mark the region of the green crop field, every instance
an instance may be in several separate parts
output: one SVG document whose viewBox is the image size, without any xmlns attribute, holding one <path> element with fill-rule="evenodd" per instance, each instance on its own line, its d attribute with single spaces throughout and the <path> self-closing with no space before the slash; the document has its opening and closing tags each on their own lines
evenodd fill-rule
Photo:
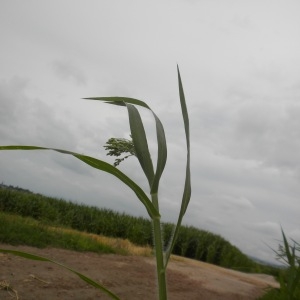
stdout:
<svg viewBox="0 0 300 300">
<path fill-rule="evenodd" d="M 102 209 L 85 205 L 32 193 L 28 191 L 2 185 L 0 189 L 0 242 L 11 244 L 24 244 L 39 247 L 53 246 L 82 251 L 109 252 L 116 252 L 111 247 L 102 245 L 88 237 L 77 234 L 50 230 L 49 227 L 74 229 L 80 231 L 109 237 L 127 239 L 138 246 L 152 246 L 152 229 L 150 220 L 140 217 L 134 217 L 107 209 Z M 253 261 L 234 246 L 220 236 L 189 226 L 181 226 L 178 238 L 172 253 L 190 258 L 245 272 L 262 272 L 276 275 L 279 271 L 272 267 L 263 265 Z M 169 240 L 174 225 L 169 223 L 163 223 L 163 229 L 165 240 Z"/>
</svg>

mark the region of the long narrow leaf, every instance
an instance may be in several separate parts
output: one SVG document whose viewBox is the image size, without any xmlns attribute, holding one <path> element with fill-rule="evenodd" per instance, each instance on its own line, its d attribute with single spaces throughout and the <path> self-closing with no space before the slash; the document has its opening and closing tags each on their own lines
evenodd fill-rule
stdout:
<svg viewBox="0 0 300 300">
<path fill-rule="evenodd" d="M 187 147 L 187 156 L 186 173 L 186 177 L 184 189 L 184 192 L 182 200 L 182 211 L 184 215 L 185 213 L 187 208 L 190 200 L 191 194 L 191 189 L 190 168 L 190 138 L 189 125 L 189 121 L 185 98 L 180 73 L 178 66 L 177 65 L 178 74 L 179 88 L 180 100 L 183 117 L 185 130 Z"/>
<path fill-rule="evenodd" d="M 60 263 L 50 259 L 37 255 L 20 251 L 11 250 L 5 249 L 0 249 L 0 252 L 13 255 L 22 257 L 28 259 L 40 261 L 49 262 L 57 265 L 75 274 L 81 278 L 82 280 L 98 289 L 99 289 L 108 295 L 113 299 L 120 300 L 120 298 L 118 297 L 113 293 L 102 285 L 96 282 L 90 278 Z"/>
<path fill-rule="evenodd" d="M 137 105 L 150 109 L 150 107 L 144 102 L 140 100 L 134 98 L 124 97 L 119 97 L 115 96 L 117 97 L 87 97 L 82 99 L 90 100 L 94 100 L 103 101 L 109 104 L 123 105 L 124 107 L 124 103 L 127 103 Z"/>
<path fill-rule="evenodd" d="M 160 179 L 165 167 L 167 158 L 167 147 L 164 129 L 162 124 L 160 120 L 152 110 L 156 123 L 157 140 L 158 150 L 157 165 L 155 175 L 151 189 L 151 194 L 157 193 Z"/>
<path fill-rule="evenodd" d="M 131 104 L 126 104 L 128 111 L 131 134 L 137 157 L 144 172 L 148 180 L 150 187 L 151 187 L 153 181 L 154 175 L 153 165 L 150 154 L 147 141 L 145 130 L 139 113 L 135 106 Z"/>
<path fill-rule="evenodd" d="M 119 179 L 123 182 L 134 191 L 137 196 L 147 209 L 148 213 L 151 218 L 160 217 L 159 213 L 152 203 L 151 201 L 140 187 L 128 177 L 118 169 L 111 165 L 101 160 L 91 157 L 72 152 L 64 150 L 59 149 L 49 148 L 34 146 L 0 146 L 0 150 L 53 150 L 64 154 L 68 154 L 73 156 L 94 168 L 104 171 L 113 175 Z"/>
<path fill-rule="evenodd" d="M 157 116 L 148 105 L 144 102 L 140 100 L 134 98 L 122 97 L 89 97 L 83 99 L 91 100 L 95 100 L 102 101 L 109 104 L 119 105 L 124 106 L 127 104 L 132 104 L 136 105 L 141 106 L 150 110 L 154 117 L 156 125 L 156 129 L 158 149 L 158 153 L 157 164 L 154 178 L 153 183 L 151 189 L 151 193 L 157 193 L 160 179 L 165 167 L 167 158 L 167 147 L 164 129 L 160 120 Z"/>
<path fill-rule="evenodd" d="M 286 256 L 288 260 L 289 265 L 293 267 L 294 267 L 294 261 L 293 256 L 290 251 L 290 247 L 288 243 L 287 239 L 284 232 L 282 228 L 281 228 L 283 239 L 285 251 Z"/>
<path fill-rule="evenodd" d="M 169 246 L 166 252 L 165 268 L 166 267 L 177 238 L 182 221 L 184 215 L 188 206 L 190 200 L 191 194 L 191 187 L 190 164 L 190 142 L 189 121 L 186 103 L 180 73 L 178 66 L 177 65 L 178 78 L 179 88 L 179 92 L 181 107 L 184 123 L 186 139 L 187 147 L 187 153 L 186 174 L 185 183 L 180 212 L 176 226 L 170 241 Z"/>
</svg>

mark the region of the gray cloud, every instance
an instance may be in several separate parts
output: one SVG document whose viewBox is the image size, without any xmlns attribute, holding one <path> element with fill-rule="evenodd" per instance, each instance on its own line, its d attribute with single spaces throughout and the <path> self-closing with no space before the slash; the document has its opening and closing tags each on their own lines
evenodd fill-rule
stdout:
<svg viewBox="0 0 300 300">
<path fill-rule="evenodd" d="M 270 236 L 274 236 L 278 235 L 278 232 L 280 232 L 280 224 L 274 222 L 268 221 L 263 221 L 265 222 L 261 222 L 255 223 L 250 225 L 250 229 L 255 230 L 253 231 L 258 231 L 262 234 L 264 234 Z"/>
<path fill-rule="evenodd" d="M 69 61 L 63 60 L 57 60 L 52 63 L 53 69 L 56 75 L 60 78 L 65 80 L 69 80 L 79 85 L 85 85 L 87 82 L 86 78 L 82 70 L 73 63 Z"/>
<path fill-rule="evenodd" d="M 1 104 L 0 117 L 2 143 L 19 144 L 34 144 L 52 147 L 60 145 L 62 147 L 67 144 L 74 147 L 75 143 L 74 137 L 69 126 L 63 120 L 59 118 L 53 106 L 50 105 L 44 102 L 39 99 L 28 96 L 26 89 L 29 89 L 29 84 L 27 79 L 17 78 L 12 78 L 11 80 L 5 81 L 0 85 L 0 94 Z"/>
</svg>

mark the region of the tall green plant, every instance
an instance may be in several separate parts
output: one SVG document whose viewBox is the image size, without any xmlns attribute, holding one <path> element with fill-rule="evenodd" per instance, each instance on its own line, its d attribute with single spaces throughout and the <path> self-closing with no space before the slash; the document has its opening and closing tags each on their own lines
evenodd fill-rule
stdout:
<svg viewBox="0 0 300 300">
<path fill-rule="evenodd" d="M 284 263 L 286 266 L 285 268 L 279 271 L 279 275 L 278 277 L 280 285 L 280 289 L 273 289 L 269 290 L 266 294 L 259 298 L 261 300 L 300 300 L 300 244 L 291 238 L 293 245 L 290 244 L 282 228 L 281 229 L 283 240 L 281 245 L 280 243 L 277 251 L 272 249 L 276 255 L 276 259 Z"/>
<path fill-rule="evenodd" d="M 280 273 L 279 279 L 280 285 L 280 299 L 293 300 L 300 299 L 300 244 L 293 240 L 292 239 L 293 245 L 290 245 L 282 228 L 281 230 L 283 239 L 283 244 L 280 244 L 278 251 L 275 251 L 277 258 L 285 263 L 287 267 L 284 271 Z"/>
<path fill-rule="evenodd" d="M 155 251 L 159 300 L 167 300 L 166 271 L 169 259 L 177 237 L 182 220 L 188 206 L 191 195 L 190 162 L 190 147 L 189 120 L 181 78 L 179 69 L 177 65 L 178 82 L 179 86 L 179 95 L 186 137 L 187 151 L 186 177 L 178 220 L 166 250 L 163 247 L 161 219 L 159 207 L 158 191 L 160 179 L 166 164 L 167 156 L 167 145 L 163 126 L 160 120 L 157 116 L 146 103 L 138 99 L 123 97 L 90 97 L 84 99 L 102 101 L 109 104 L 123 106 L 127 109 L 128 114 L 132 140 L 134 147 L 134 152 L 148 181 L 149 186 L 150 198 L 147 195 L 145 191 L 126 175 L 115 167 L 101 160 L 88 156 L 69 151 L 59 149 L 34 146 L 0 146 L 0 150 L 53 150 L 65 154 L 71 155 L 92 167 L 111 174 L 118 178 L 134 191 L 139 200 L 143 203 L 153 224 L 153 238 Z M 141 117 L 137 108 L 139 106 L 146 108 L 152 112 L 155 121 L 158 152 L 156 166 L 155 170 L 154 168 L 149 149 L 146 135 Z M 69 268 L 67 268 L 82 279 L 96 287 L 101 289 L 113 298 L 118 300 L 118 297 L 104 287 L 83 275 Z M 0 251 L 22 256 L 27 258 L 50 261 L 44 258 L 22 252 L 0 249 Z"/>
</svg>

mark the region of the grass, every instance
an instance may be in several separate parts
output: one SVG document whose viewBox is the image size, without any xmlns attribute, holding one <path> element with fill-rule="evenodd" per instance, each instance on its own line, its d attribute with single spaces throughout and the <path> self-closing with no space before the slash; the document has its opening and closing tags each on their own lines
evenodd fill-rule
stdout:
<svg viewBox="0 0 300 300">
<path fill-rule="evenodd" d="M 283 230 L 281 230 L 282 232 L 283 241 L 282 244 L 279 244 L 278 251 L 274 251 L 278 260 L 285 263 L 286 267 L 279 271 L 278 280 L 280 284 L 280 289 L 272 289 L 267 292 L 260 300 L 300 300 L 300 244 L 291 238 L 290 244 Z"/>
<path fill-rule="evenodd" d="M 153 250 L 149 247 L 144 247 L 138 246 L 125 239 L 105 237 L 68 228 L 60 227 L 55 227 L 47 225 L 30 217 L 23 217 L 16 215 L 0 212 L 0 242 L 13 245 L 26 245 L 41 248 L 50 247 L 54 247 L 78 251 L 89 251 L 99 253 L 114 253 L 124 255 L 137 255 L 150 256 Z"/>
</svg>

